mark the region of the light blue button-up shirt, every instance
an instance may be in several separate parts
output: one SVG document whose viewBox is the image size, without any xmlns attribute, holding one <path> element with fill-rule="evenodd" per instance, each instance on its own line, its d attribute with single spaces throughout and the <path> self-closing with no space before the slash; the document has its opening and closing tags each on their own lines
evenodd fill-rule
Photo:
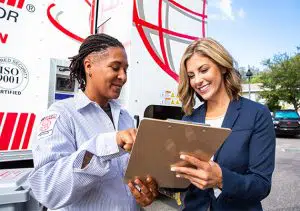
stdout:
<svg viewBox="0 0 300 211">
<path fill-rule="evenodd" d="M 86 95 L 80 91 L 75 97 L 56 102 L 50 107 L 41 122 L 37 140 L 32 147 L 35 166 L 29 177 L 29 183 L 37 200 L 50 209 L 66 210 L 70 210 L 74 211 L 79 210 L 89 211 L 103 210 L 107 211 L 114 210 L 140 210 L 135 200 L 126 184 L 124 184 L 123 179 L 129 156 L 123 149 L 119 148 L 116 142 L 116 130 L 123 130 L 134 127 L 134 123 L 127 111 L 123 110 L 117 102 L 113 100 L 109 102 L 111 107 L 113 119 L 116 129 L 108 116 L 99 105 L 94 102 L 90 101 Z M 93 156 L 90 162 L 85 168 L 81 168 L 84 156 L 86 151 L 92 152 Z"/>
</svg>

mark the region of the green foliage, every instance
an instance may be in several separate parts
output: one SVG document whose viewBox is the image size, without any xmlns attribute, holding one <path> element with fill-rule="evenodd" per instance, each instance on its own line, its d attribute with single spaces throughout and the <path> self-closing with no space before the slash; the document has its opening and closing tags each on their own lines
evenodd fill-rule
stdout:
<svg viewBox="0 0 300 211">
<path fill-rule="evenodd" d="M 278 110 L 283 108 L 279 105 L 280 99 L 278 95 L 276 95 L 278 94 L 274 92 L 262 91 L 264 92 L 260 93 L 260 98 L 264 98 L 266 101 L 265 103 L 267 107 L 268 107 L 270 111 L 273 111 Z"/>
<path fill-rule="evenodd" d="M 261 73 L 257 73 L 259 74 L 253 76 L 251 79 L 251 84 L 258 83 L 262 83 L 262 81 L 260 77 Z"/>
<path fill-rule="evenodd" d="M 268 67 L 268 71 L 259 74 L 259 80 L 262 85 L 263 91 L 259 94 L 262 98 L 266 99 L 268 105 L 270 103 L 271 108 L 279 106 L 279 100 L 293 105 L 296 110 L 299 108 L 300 104 L 300 53 L 293 56 L 288 56 L 286 53 L 284 54 L 275 55 L 272 59 L 264 60 L 264 65 Z"/>
<path fill-rule="evenodd" d="M 252 67 L 248 67 L 247 70 L 245 67 L 241 66 L 242 67 L 238 67 L 237 69 L 240 74 L 242 79 L 242 83 L 249 83 L 249 80 L 247 76 L 246 75 L 246 74 L 248 70 L 249 69 L 250 69 L 253 75 L 251 78 L 250 82 L 251 84 L 256 83 L 257 83 L 257 75 L 259 75 L 260 71 L 259 69 L 253 66 Z"/>
</svg>

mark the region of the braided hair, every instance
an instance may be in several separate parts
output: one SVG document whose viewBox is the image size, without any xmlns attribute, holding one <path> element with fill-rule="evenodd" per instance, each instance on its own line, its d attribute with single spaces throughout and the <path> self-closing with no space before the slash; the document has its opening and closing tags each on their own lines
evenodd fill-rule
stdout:
<svg viewBox="0 0 300 211">
<path fill-rule="evenodd" d="M 103 33 L 99 34 L 96 34 L 88 36 L 83 42 L 80 47 L 79 50 L 78 54 L 74 56 L 69 58 L 71 62 L 69 67 L 70 71 L 70 80 L 72 81 L 77 80 L 79 84 L 79 88 L 83 91 L 85 90 L 86 84 L 86 75 L 84 67 L 84 59 L 90 54 L 94 52 L 100 52 L 105 50 L 110 47 L 119 47 L 124 49 L 123 45 L 120 41 L 115 38 Z"/>
</svg>

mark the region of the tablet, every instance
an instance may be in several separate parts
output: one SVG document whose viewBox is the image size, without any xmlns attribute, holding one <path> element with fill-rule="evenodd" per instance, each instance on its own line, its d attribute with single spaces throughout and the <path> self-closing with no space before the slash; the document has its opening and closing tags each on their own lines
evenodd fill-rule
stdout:
<svg viewBox="0 0 300 211">
<path fill-rule="evenodd" d="M 171 172 L 170 169 L 171 165 L 180 163 L 182 161 L 179 157 L 181 152 L 191 154 L 204 161 L 209 161 L 211 158 L 229 135 L 231 130 L 227 128 L 217 128 L 190 122 L 182 121 L 176 121 L 152 119 L 144 118 L 141 122 L 138 130 L 136 139 L 132 149 L 124 179 L 126 183 L 136 177 L 140 177 L 141 179 L 145 179 L 147 175 L 152 176 L 156 181 L 159 187 L 170 188 L 187 188 L 190 184 L 189 180 L 182 178 L 177 178 L 175 172 Z"/>
</svg>

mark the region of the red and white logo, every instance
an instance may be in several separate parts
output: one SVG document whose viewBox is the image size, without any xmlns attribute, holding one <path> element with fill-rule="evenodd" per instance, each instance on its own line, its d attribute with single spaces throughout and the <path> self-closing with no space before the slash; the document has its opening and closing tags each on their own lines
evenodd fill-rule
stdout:
<svg viewBox="0 0 300 211">
<path fill-rule="evenodd" d="M 157 10 L 158 23 L 151 23 L 141 16 L 146 8 L 143 8 L 142 1 L 134 0 L 133 17 L 133 21 L 140 36 L 147 50 L 151 56 L 161 69 L 175 80 L 178 81 L 178 75 L 174 69 L 175 68 L 171 68 L 170 62 L 167 54 L 165 41 L 168 35 L 180 39 L 190 40 L 191 41 L 196 40 L 201 37 L 205 37 L 205 21 L 207 17 L 205 13 L 206 9 L 206 0 L 202 0 L 202 12 L 195 11 L 187 7 L 175 0 L 168 0 L 168 5 L 171 6 L 181 13 L 187 16 L 194 17 L 200 21 L 202 26 L 198 31 L 199 32 L 197 36 L 194 36 L 180 32 L 172 30 L 167 27 L 163 27 L 163 18 L 166 19 L 166 17 L 163 17 L 163 0 L 158 0 L 158 12 Z M 155 50 L 155 46 L 151 43 L 154 43 L 149 36 L 145 32 L 150 30 L 157 31 L 159 40 L 160 48 Z M 159 50 L 162 56 L 160 57 L 157 53 Z M 193 4 L 197 4 L 198 1 L 194 1 Z M 182 22 L 177 24 L 183 24 Z"/>
<path fill-rule="evenodd" d="M 14 7 L 21 9 L 23 8 L 25 0 L 6 0 L 8 1 L 4 0 L 0 0 L 0 3 L 6 4 L 6 5 Z"/>
<path fill-rule="evenodd" d="M 53 129 L 57 120 L 59 116 L 59 114 L 53 113 L 54 114 L 49 114 L 49 115 L 42 118 L 39 126 L 38 135 L 38 139 L 46 137 L 51 136 L 53 132 Z"/>
</svg>

